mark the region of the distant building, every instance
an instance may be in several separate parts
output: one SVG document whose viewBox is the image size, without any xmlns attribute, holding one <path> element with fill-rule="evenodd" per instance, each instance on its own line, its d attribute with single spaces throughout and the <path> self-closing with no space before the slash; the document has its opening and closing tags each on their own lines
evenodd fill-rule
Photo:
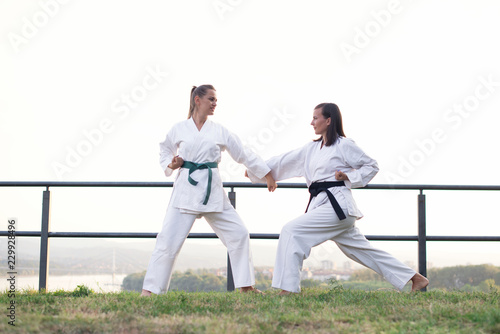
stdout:
<svg viewBox="0 0 500 334">
<path fill-rule="evenodd" d="M 264 276 L 270 279 L 272 278 L 273 273 L 273 269 L 267 269 L 269 268 L 261 269 L 255 268 L 255 271 L 258 272 L 259 272 Z"/>
<path fill-rule="evenodd" d="M 336 264 L 333 262 L 329 260 L 324 260 L 322 261 L 321 262 L 321 266 L 323 270 L 335 270 L 336 268 Z"/>
<path fill-rule="evenodd" d="M 343 264 L 343 266 L 344 270 L 348 271 L 352 270 L 352 262 L 348 261 L 345 261 Z"/>
<path fill-rule="evenodd" d="M 304 268 L 301 272 L 300 274 L 300 278 L 301 280 L 308 279 L 313 279 L 313 274 L 308 268 Z"/>
<path fill-rule="evenodd" d="M 226 277 L 227 279 L 227 268 L 219 268 L 218 270 L 217 268 L 216 276 Z"/>
</svg>

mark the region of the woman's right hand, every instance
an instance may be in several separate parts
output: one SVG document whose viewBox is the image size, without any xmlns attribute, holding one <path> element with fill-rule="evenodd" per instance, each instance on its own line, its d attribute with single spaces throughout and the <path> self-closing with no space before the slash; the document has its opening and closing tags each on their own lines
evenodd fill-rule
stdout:
<svg viewBox="0 0 500 334">
<path fill-rule="evenodd" d="M 168 166 L 169 168 L 174 170 L 179 168 L 183 165 L 184 161 L 180 156 L 177 156 L 173 157 L 172 161 Z"/>
</svg>

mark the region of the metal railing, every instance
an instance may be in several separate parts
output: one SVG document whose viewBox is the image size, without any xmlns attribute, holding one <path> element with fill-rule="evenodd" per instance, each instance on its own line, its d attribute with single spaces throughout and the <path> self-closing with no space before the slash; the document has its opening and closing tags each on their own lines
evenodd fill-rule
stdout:
<svg viewBox="0 0 500 334">
<path fill-rule="evenodd" d="M 0 181 L 0 187 L 44 187 L 43 195 L 41 227 L 41 231 L 15 231 L 15 237 L 40 237 L 39 291 L 46 290 L 48 279 L 50 238 L 155 238 L 158 233 L 112 232 L 50 232 L 50 187 L 125 187 L 129 188 L 136 187 L 148 188 L 157 187 L 165 188 L 173 187 L 173 182 L 87 182 L 25 181 Z M 397 235 L 366 235 L 367 240 L 382 241 L 418 241 L 418 272 L 427 277 L 427 241 L 500 241 L 500 236 L 426 236 L 426 199 L 423 190 L 451 190 L 468 191 L 472 190 L 487 191 L 500 191 L 500 186 L 462 185 L 427 185 L 371 184 L 359 189 L 384 190 L 418 190 L 417 200 L 418 216 L 418 234 L 405 236 Z M 243 182 L 224 182 L 223 187 L 231 189 L 228 195 L 232 205 L 236 208 L 236 197 L 235 188 L 266 188 L 265 184 L 255 184 Z M 227 288 L 229 292 L 235 289 L 228 255 L 227 264 Z M 250 239 L 278 239 L 280 234 L 270 234 L 250 233 Z M 187 238 L 201 238 L 206 239 L 217 238 L 216 233 L 190 233 Z M 279 187 L 288 189 L 307 188 L 306 183 L 279 183 Z M 9 236 L 9 231 L 0 231 L 0 236 Z"/>
</svg>

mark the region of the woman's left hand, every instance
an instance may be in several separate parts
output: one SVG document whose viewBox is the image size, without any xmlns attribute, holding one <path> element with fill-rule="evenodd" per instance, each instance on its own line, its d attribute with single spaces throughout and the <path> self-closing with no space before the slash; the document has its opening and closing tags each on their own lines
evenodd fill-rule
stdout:
<svg viewBox="0 0 500 334">
<path fill-rule="evenodd" d="M 348 176 L 343 172 L 339 170 L 338 169 L 335 173 L 335 179 L 339 181 L 345 181 L 349 180 Z"/>
<path fill-rule="evenodd" d="M 274 192 L 274 191 L 278 186 L 276 182 L 272 176 L 270 171 L 265 177 L 267 183 L 267 187 L 269 191 L 270 192 Z"/>
</svg>

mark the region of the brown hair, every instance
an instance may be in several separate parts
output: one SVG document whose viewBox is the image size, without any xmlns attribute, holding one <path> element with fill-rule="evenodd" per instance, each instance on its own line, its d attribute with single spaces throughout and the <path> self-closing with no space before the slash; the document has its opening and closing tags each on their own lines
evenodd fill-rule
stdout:
<svg viewBox="0 0 500 334">
<path fill-rule="evenodd" d="M 215 88 L 211 85 L 209 85 L 205 84 L 207 85 L 202 85 L 197 87 L 195 86 L 191 89 L 190 102 L 189 112 L 188 115 L 188 119 L 192 116 L 195 108 L 195 96 L 203 97 L 207 94 L 208 90 L 214 90 L 215 92 Z"/>
<path fill-rule="evenodd" d="M 321 108 L 321 113 L 325 119 L 331 118 L 331 122 L 327 129 L 327 134 L 326 136 L 327 140 L 325 144 L 327 146 L 333 145 L 340 136 L 345 137 L 344 130 L 343 132 L 342 117 L 339 108 L 336 104 L 332 103 L 321 103 L 314 108 L 315 110 Z M 321 141 L 322 137 L 319 138 L 314 141 Z"/>
</svg>

